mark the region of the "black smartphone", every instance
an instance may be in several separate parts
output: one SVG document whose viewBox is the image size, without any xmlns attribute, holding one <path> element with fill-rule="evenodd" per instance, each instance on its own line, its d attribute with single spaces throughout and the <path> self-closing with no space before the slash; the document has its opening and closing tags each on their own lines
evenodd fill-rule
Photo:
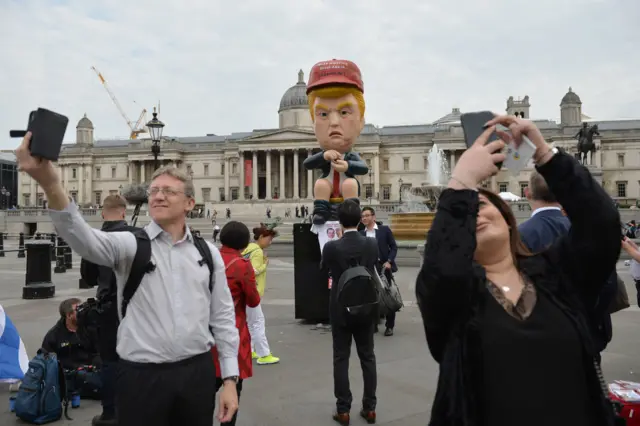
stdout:
<svg viewBox="0 0 640 426">
<path fill-rule="evenodd" d="M 481 111 L 479 112 L 463 113 L 460 118 L 466 145 L 468 149 L 484 131 L 484 125 L 495 117 L 495 114 L 489 111 Z M 499 139 L 498 134 L 494 133 L 489 138 L 487 142 L 488 143 Z M 497 164 L 499 170 L 502 166 L 502 162 Z"/>
<path fill-rule="evenodd" d="M 29 148 L 32 155 L 52 161 L 57 161 L 60 153 L 64 137 L 69 121 L 67 117 L 49 110 L 42 108 L 38 108 L 37 110 L 30 113 L 27 131 L 31 131 L 32 135 Z"/>
</svg>

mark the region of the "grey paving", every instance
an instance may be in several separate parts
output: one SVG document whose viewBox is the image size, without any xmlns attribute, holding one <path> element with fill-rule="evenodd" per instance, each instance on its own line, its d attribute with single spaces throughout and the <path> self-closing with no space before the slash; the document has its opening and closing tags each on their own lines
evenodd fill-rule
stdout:
<svg viewBox="0 0 640 426">
<path fill-rule="evenodd" d="M 276 366 L 254 366 L 254 377 L 248 380 L 241 400 L 240 425 L 334 425 L 330 417 L 334 405 L 332 375 L 331 335 L 312 324 L 303 324 L 293 319 L 293 264 L 290 258 L 271 258 L 264 309 L 267 320 L 267 332 L 273 352 L 283 360 Z M 417 267 L 404 267 L 396 275 L 407 305 L 398 316 L 396 332 L 393 337 L 377 336 L 376 341 L 376 353 L 378 366 L 378 424 L 385 425 L 421 426 L 426 424 L 435 390 L 438 367 L 429 355 L 419 314 L 414 301 L 414 283 Z M 0 260 L 0 302 L 17 326 L 29 352 L 33 356 L 48 328 L 57 320 L 57 304 L 65 298 L 74 296 L 87 297 L 93 294 L 93 290 L 78 290 L 78 278 L 77 257 L 75 269 L 64 274 L 52 274 L 57 290 L 56 298 L 50 300 L 26 301 L 21 299 L 21 289 L 24 282 L 24 261 L 8 255 Z M 640 381 L 640 310 L 635 306 L 614 316 L 614 339 L 604 356 L 604 370 L 608 379 L 623 379 Z M 101 410 L 98 402 L 82 400 L 81 408 L 69 411 L 73 421 L 62 421 L 56 424 L 89 424 L 90 419 Z M 351 364 L 350 374 L 354 398 L 353 413 L 359 408 L 362 389 L 360 369 L 354 349 Z M 22 424 L 8 411 L 8 391 L 5 387 L 0 390 L 0 425 Z M 635 301 L 635 290 L 626 268 L 621 261 L 618 268 L 628 287 L 629 295 Z M 355 418 L 351 424 L 365 424 Z"/>
</svg>

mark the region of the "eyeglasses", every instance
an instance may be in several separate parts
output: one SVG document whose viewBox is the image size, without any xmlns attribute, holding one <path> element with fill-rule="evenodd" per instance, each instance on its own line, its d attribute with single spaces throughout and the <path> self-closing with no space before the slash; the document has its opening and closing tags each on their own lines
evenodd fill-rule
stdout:
<svg viewBox="0 0 640 426">
<path fill-rule="evenodd" d="M 161 191 L 163 195 L 168 196 L 175 196 L 179 194 L 184 194 L 184 191 L 182 191 L 172 188 L 165 187 L 163 188 L 152 187 L 147 190 L 148 197 L 149 196 L 154 196 L 158 194 Z"/>
</svg>

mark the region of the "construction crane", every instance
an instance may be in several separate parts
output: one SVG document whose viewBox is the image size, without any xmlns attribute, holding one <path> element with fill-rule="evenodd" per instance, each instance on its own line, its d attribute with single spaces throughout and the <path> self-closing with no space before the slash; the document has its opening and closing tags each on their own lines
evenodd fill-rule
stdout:
<svg viewBox="0 0 640 426">
<path fill-rule="evenodd" d="M 137 139 L 139 134 L 147 133 L 148 131 L 145 126 L 146 124 L 146 116 L 147 110 L 143 109 L 137 121 L 135 122 L 131 121 L 122 107 L 116 97 L 107 84 L 106 80 L 100 72 L 93 66 L 91 68 L 97 75 L 108 94 L 122 116 L 125 120 L 130 130 L 130 139 Z"/>
</svg>

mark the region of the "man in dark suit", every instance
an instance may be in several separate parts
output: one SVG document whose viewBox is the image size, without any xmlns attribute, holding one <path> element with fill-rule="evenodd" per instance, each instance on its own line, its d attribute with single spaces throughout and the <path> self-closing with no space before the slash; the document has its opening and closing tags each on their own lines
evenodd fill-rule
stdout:
<svg viewBox="0 0 640 426">
<path fill-rule="evenodd" d="M 116 339 L 119 322 L 117 310 L 116 294 L 117 290 L 116 278 L 112 269 L 104 266 L 96 265 L 82 258 L 81 265 L 81 276 L 88 286 L 97 286 L 96 298 L 99 302 L 102 312 L 99 318 L 99 350 L 103 363 L 100 373 L 103 384 L 102 402 L 103 408 L 102 414 L 94 417 L 92 421 L 92 426 L 113 426 L 117 425 L 115 414 L 115 381 L 117 365 L 119 358 L 116 351 Z M 108 195 L 103 202 L 102 216 L 104 220 L 101 230 L 107 232 L 114 232 L 131 231 L 137 229 L 128 225 L 125 220 L 127 203 L 120 195 Z"/>
<path fill-rule="evenodd" d="M 348 370 L 352 338 L 355 342 L 363 373 L 364 391 L 360 415 L 370 424 L 375 423 L 376 393 L 377 382 L 376 363 L 374 351 L 374 323 L 378 316 L 377 311 L 373 314 L 370 321 L 354 321 L 338 303 L 338 283 L 342 274 L 354 261 L 373 273 L 378 259 L 378 247 L 372 239 L 363 236 L 356 230 L 362 214 L 358 202 L 348 199 L 338 207 L 338 218 L 344 232 L 340 239 L 331 241 L 324 245 L 321 264 L 332 276 L 332 286 L 330 292 L 330 313 L 333 342 L 334 393 L 337 400 L 337 410 L 332 419 L 342 425 L 349 425 L 352 399 L 349 382 Z"/>
<path fill-rule="evenodd" d="M 395 260 L 397 253 L 397 245 L 390 228 L 381 224 L 376 221 L 375 210 L 371 207 L 367 206 L 362 209 L 361 222 L 364 226 L 358 231 L 364 236 L 373 238 L 377 241 L 378 251 L 378 261 L 377 268 L 379 275 L 384 273 L 388 281 L 393 279 L 392 273 L 396 272 L 398 269 L 396 265 Z M 395 324 L 396 312 L 391 312 L 386 315 L 385 329 L 384 336 L 392 336 Z M 375 330 L 377 333 L 377 325 Z"/>
<path fill-rule="evenodd" d="M 567 234 L 571 226 L 569 219 L 562 212 L 561 206 L 549 189 L 543 177 L 535 171 L 531 175 L 528 188 L 525 190 L 525 194 L 531 206 L 532 212 L 531 218 L 519 226 L 518 229 L 522 240 L 529 250 L 535 253 L 543 250 L 553 243 L 556 239 Z"/>
<path fill-rule="evenodd" d="M 549 189 L 543 177 L 534 170 L 530 178 L 529 185 L 525 192 L 531 206 L 532 212 L 531 218 L 518 227 L 521 239 L 530 250 L 535 253 L 542 251 L 551 245 L 558 239 L 569 233 L 571 226 L 569 219 L 563 214 L 561 206 Z M 608 309 L 617 292 L 617 274 L 615 270 L 602 287 L 597 305 L 590 308 L 589 320 L 592 337 L 599 357 L 599 352 L 603 351 L 612 337 L 612 322 Z"/>
</svg>

